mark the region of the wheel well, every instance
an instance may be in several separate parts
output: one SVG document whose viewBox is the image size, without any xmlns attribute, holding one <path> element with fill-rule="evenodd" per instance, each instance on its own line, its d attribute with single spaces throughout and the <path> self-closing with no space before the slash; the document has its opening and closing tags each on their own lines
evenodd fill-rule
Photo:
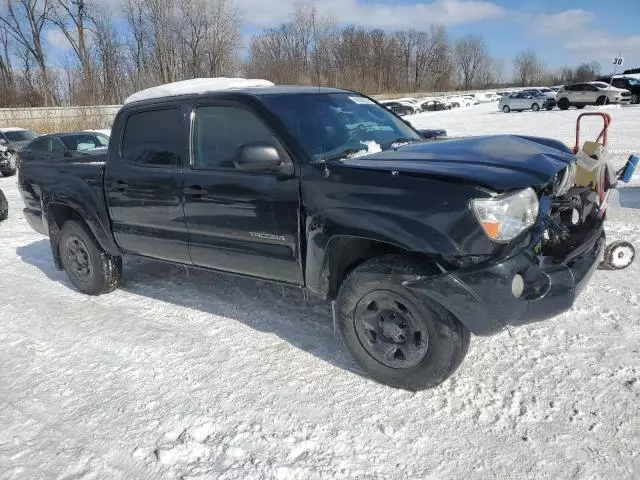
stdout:
<svg viewBox="0 0 640 480">
<path fill-rule="evenodd" d="M 327 294 L 329 299 L 335 299 L 341 284 L 345 277 L 354 269 L 367 260 L 383 255 L 393 253 L 409 254 L 409 252 L 397 246 L 383 242 L 361 238 L 345 237 L 338 237 L 332 241 L 325 267 L 328 271 L 328 290 Z"/>
<path fill-rule="evenodd" d="M 81 215 L 73 208 L 63 204 L 55 204 L 49 204 L 47 216 L 49 235 L 55 265 L 59 270 L 63 269 L 58 247 L 60 239 L 61 231 L 64 224 L 67 220 L 74 220 L 86 225 L 86 223 Z"/>
</svg>

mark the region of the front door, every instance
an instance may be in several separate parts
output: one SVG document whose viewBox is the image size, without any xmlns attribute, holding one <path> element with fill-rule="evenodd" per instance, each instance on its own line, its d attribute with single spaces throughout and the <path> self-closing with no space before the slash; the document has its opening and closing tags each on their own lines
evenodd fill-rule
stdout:
<svg viewBox="0 0 640 480">
<path fill-rule="evenodd" d="M 189 247 L 193 263 L 199 266 L 298 284 L 302 283 L 301 255 L 299 250 L 300 208 L 299 179 L 297 175 L 284 176 L 275 172 L 248 172 L 235 169 L 234 160 L 239 145 L 260 141 L 276 145 L 286 161 L 291 161 L 274 134 L 257 114 L 243 105 L 232 103 L 218 103 L 195 106 L 192 113 L 192 155 L 190 168 L 184 168 L 184 190 L 185 214 L 190 236 Z"/>
<path fill-rule="evenodd" d="M 114 236 L 119 246 L 126 252 L 181 263 L 191 263 L 188 248 L 188 233 L 185 221 L 182 199 L 182 179 L 180 173 L 182 159 L 188 158 L 187 141 L 188 124 L 179 105 L 160 108 L 129 111 L 126 118 L 114 123 L 119 126 L 124 124 L 124 130 L 114 131 L 110 143 L 110 157 L 105 174 L 105 187 Z"/>
</svg>

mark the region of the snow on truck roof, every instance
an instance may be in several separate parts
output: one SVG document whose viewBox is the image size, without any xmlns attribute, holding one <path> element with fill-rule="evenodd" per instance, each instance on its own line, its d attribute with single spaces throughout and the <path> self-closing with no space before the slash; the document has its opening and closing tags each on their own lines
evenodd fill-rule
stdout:
<svg viewBox="0 0 640 480">
<path fill-rule="evenodd" d="M 18 127 L 6 127 L 4 128 L 0 127 L 0 132 L 4 132 L 21 131 L 25 131 L 26 129 Z"/>
<path fill-rule="evenodd" d="M 199 78 L 175 82 L 154 87 L 139 91 L 126 98 L 124 102 L 126 104 L 139 101 L 190 94 L 197 94 L 238 89 L 275 86 L 276 85 L 268 80 L 218 77 L 216 78 Z"/>
</svg>

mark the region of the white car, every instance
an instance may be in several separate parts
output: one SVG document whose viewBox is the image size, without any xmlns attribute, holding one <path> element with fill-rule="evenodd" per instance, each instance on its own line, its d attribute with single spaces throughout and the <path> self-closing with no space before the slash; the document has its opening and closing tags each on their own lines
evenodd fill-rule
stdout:
<svg viewBox="0 0 640 480">
<path fill-rule="evenodd" d="M 565 86 L 560 89 L 556 96 L 556 101 L 559 108 L 566 111 L 569 107 L 574 106 L 580 109 L 587 105 L 603 105 L 612 103 L 627 104 L 631 102 L 632 95 L 630 91 L 610 86 L 609 84 L 602 82 L 588 82 L 584 83 L 577 83 Z"/>
<path fill-rule="evenodd" d="M 467 106 L 475 105 L 478 105 L 480 102 L 476 97 L 469 95 L 468 95 L 461 97 L 464 99 L 469 103 L 471 104 Z"/>
</svg>

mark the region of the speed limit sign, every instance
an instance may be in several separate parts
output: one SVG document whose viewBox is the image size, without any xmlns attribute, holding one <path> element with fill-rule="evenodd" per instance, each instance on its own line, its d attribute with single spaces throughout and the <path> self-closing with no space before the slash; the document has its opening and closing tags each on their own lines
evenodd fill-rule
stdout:
<svg viewBox="0 0 640 480">
<path fill-rule="evenodd" d="M 624 63 L 624 58 L 622 57 L 614 57 L 613 60 L 613 65 L 618 66 L 622 66 Z"/>
</svg>

